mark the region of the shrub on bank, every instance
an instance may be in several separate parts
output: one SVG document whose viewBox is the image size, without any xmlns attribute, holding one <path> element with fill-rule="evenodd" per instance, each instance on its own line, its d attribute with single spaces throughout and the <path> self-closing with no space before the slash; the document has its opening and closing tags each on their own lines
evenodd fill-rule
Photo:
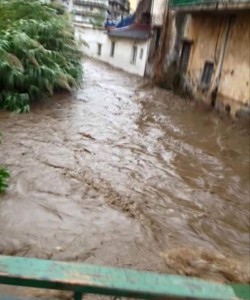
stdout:
<svg viewBox="0 0 250 300">
<path fill-rule="evenodd" d="M 5 167 L 1 167 L 0 165 L 0 193 L 4 192 L 7 189 L 8 185 L 8 180 L 10 176 L 9 172 L 8 171 Z M 0 144 L 2 141 L 2 135 L 0 131 Z"/>
<path fill-rule="evenodd" d="M 1 167 L 0 170 L 0 193 L 4 192 L 7 189 L 8 185 L 8 180 L 10 176 L 10 175 L 7 169 L 3 167 Z"/>
<path fill-rule="evenodd" d="M 10 0 L 6 1 L 0 0 L 0 107 L 8 110 L 20 112 L 29 112 L 31 102 L 46 96 L 51 96 L 58 90 L 70 90 L 81 83 L 82 77 L 81 53 L 74 39 L 73 31 L 65 15 L 59 15 L 55 9 L 37 0 Z"/>
</svg>

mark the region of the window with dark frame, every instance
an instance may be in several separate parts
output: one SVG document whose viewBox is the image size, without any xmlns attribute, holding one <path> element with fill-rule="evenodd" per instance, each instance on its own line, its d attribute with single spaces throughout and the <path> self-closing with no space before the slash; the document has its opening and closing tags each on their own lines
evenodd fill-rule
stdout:
<svg viewBox="0 0 250 300">
<path fill-rule="evenodd" d="M 101 56 L 102 46 L 102 44 L 98 43 L 98 51 L 97 52 L 98 56 Z"/>
<path fill-rule="evenodd" d="M 206 60 L 204 67 L 201 80 L 201 84 L 207 86 L 209 86 L 211 82 L 212 77 L 214 68 L 214 63 L 207 61 Z"/>
<path fill-rule="evenodd" d="M 132 48 L 132 51 L 131 64 L 136 64 L 137 52 L 137 48 L 138 50 L 137 46 L 134 45 Z"/>
<path fill-rule="evenodd" d="M 180 59 L 180 70 L 184 73 L 186 73 L 188 69 L 189 60 L 191 51 L 192 43 L 191 41 L 183 41 L 183 44 Z"/>
<path fill-rule="evenodd" d="M 110 56 L 113 57 L 114 57 L 115 49 L 115 43 L 113 40 L 111 44 L 111 49 Z"/>
</svg>

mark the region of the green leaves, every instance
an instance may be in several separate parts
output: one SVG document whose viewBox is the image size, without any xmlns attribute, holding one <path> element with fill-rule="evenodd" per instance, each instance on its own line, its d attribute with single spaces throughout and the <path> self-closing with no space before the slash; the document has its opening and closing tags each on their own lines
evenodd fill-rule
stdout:
<svg viewBox="0 0 250 300">
<path fill-rule="evenodd" d="M 5 168 L 4 167 L 0 167 L 0 193 L 4 192 L 8 187 L 8 180 L 10 176 L 9 171 Z M 2 141 L 2 134 L 0 131 L 0 145 Z"/>
<path fill-rule="evenodd" d="M 29 95 L 26 93 L 22 93 L 6 92 L 2 92 L 0 98 L 0 103 L 2 104 L 2 108 L 5 108 L 3 109 L 14 111 L 18 113 L 23 113 L 28 112 L 30 111 L 29 102 Z"/>
<path fill-rule="evenodd" d="M 2 167 L 1 169 L 0 167 L 0 193 L 5 192 L 8 187 L 8 180 L 10 176 L 10 175 L 7 169 Z"/>
<path fill-rule="evenodd" d="M 55 90 L 63 89 L 69 91 L 73 88 L 81 83 L 83 74 L 81 61 L 82 55 L 74 39 L 73 31 L 65 16 L 58 15 L 56 10 L 52 9 L 51 7 L 36 0 L 31 1 L 27 0 L 0 0 L 0 108 L 6 109 L 18 112 L 28 112 L 30 103 L 46 96 L 52 96 Z"/>
</svg>

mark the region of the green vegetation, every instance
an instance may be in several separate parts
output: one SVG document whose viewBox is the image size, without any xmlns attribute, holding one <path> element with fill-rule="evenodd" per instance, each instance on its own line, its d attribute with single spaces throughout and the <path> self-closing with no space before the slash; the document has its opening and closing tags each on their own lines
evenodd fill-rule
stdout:
<svg viewBox="0 0 250 300">
<path fill-rule="evenodd" d="M 8 180 L 10 176 L 10 175 L 7 169 L 3 167 L 0 167 L 0 193 L 4 192 L 7 189 L 8 185 Z M 0 132 L 0 144 L 2 140 L 2 135 Z"/>
<path fill-rule="evenodd" d="M 10 176 L 10 175 L 7 169 L 2 167 L 0 169 L 0 193 L 4 192 L 7 189 L 8 185 L 8 180 Z"/>
<path fill-rule="evenodd" d="M 30 108 L 30 103 L 44 97 L 51 96 L 58 90 L 70 90 L 81 83 L 82 77 L 81 53 L 74 39 L 73 31 L 65 15 L 58 13 L 58 9 L 48 5 L 44 4 L 37 0 L 0 0 L 0 108 L 18 112 L 28 112 Z"/>
</svg>

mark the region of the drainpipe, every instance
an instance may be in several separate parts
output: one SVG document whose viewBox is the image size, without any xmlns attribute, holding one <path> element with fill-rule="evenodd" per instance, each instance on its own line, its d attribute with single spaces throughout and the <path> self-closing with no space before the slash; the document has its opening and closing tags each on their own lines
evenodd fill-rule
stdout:
<svg viewBox="0 0 250 300">
<path fill-rule="evenodd" d="M 154 76 L 153 78 L 156 83 L 159 79 L 160 79 L 162 71 L 162 68 L 164 64 L 164 59 L 166 51 L 166 41 L 168 37 L 169 21 L 169 16 L 170 18 L 169 11 L 169 4 L 170 0 L 168 0 L 164 9 L 163 21 L 162 30 L 160 38 L 159 47 L 156 56 L 156 62 L 154 71 Z"/>
<path fill-rule="evenodd" d="M 212 103 L 211 101 L 212 106 L 215 106 L 217 98 L 219 87 L 221 79 L 223 66 L 225 58 L 226 51 L 227 49 L 229 36 L 234 16 L 230 15 L 232 16 L 229 16 L 226 27 L 224 40 L 220 57 L 218 67 L 218 75 L 216 79 L 214 92 L 213 90 L 212 95 Z"/>
</svg>

